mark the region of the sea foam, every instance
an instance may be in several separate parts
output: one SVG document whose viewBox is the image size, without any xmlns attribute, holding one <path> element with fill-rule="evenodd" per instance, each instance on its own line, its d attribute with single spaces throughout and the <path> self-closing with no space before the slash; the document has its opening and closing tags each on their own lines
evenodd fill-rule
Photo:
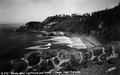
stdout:
<svg viewBox="0 0 120 75">
<path fill-rule="evenodd" d="M 53 40 L 56 41 L 52 43 L 57 44 L 67 44 L 67 46 L 78 49 L 82 49 L 87 47 L 86 46 L 82 41 L 80 38 L 81 37 L 74 37 L 60 36 L 56 36 L 58 37 L 54 37 L 51 39 L 49 40 Z"/>
</svg>

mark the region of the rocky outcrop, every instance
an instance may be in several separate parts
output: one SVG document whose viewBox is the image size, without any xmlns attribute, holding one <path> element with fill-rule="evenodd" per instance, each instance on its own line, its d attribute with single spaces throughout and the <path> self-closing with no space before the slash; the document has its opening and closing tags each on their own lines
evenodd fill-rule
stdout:
<svg viewBox="0 0 120 75">
<path fill-rule="evenodd" d="M 40 22 L 32 21 L 34 22 L 29 22 L 24 25 L 26 26 L 20 26 L 17 30 L 16 28 L 15 32 L 34 32 L 32 33 L 36 32 L 40 32 L 41 31 L 43 27 L 41 22 Z"/>
<path fill-rule="evenodd" d="M 41 32 L 41 35 L 44 36 L 65 36 L 66 35 L 65 32 L 59 31 L 55 31 L 49 32 L 51 31 L 48 32 L 45 31 Z"/>
<path fill-rule="evenodd" d="M 119 56 L 119 52 L 112 47 L 94 47 L 96 48 L 86 49 L 74 49 L 64 50 L 66 49 L 56 50 L 57 49 L 53 50 L 49 51 L 50 50 L 42 51 L 43 50 L 32 51 L 26 54 L 23 58 L 11 60 L 9 64 L 11 65 L 11 71 L 14 72 L 38 72 L 42 73 L 46 72 L 53 73 L 57 72 L 72 71 L 80 71 L 81 73 L 86 71 L 86 73 L 89 72 L 90 71 L 91 75 L 94 70 L 99 70 L 99 71 L 101 74 L 102 75 L 110 71 L 108 70 L 111 69 L 113 66 L 117 68 L 118 64 L 116 67 L 117 62 L 120 62 L 119 60 L 120 54 Z M 92 72 L 91 69 L 89 68 L 94 68 Z M 106 65 L 106 66 L 103 65 L 107 64 Z M 97 72 L 96 72 L 94 73 L 99 73 Z M 114 61 L 115 60 L 117 61 Z"/>
</svg>

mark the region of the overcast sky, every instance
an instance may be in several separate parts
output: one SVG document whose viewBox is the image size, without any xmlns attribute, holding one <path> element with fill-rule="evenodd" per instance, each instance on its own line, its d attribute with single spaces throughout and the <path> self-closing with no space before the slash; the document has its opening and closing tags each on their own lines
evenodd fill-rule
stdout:
<svg viewBox="0 0 120 75">
<path fill-rule="evenodd" d="M 107 8 L 111 8 L 117 5 L 120 1 L 120 0 L 0 0 L 0 23 L 25 23 L 29 21 L 43 21 L 47 16 L 59 14 L 66 14 L 79 13 L 83 14 L 83 13 L 95 11 L 100 10 Z"/>
</svg>

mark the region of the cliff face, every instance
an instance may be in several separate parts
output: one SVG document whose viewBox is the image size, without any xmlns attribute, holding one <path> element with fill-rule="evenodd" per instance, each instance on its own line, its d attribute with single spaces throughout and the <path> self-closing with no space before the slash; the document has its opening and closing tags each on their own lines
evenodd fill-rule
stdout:
<svg viewBox="0 0 120 75">
<path fill-rule="evenodd" d="M 16 28 L 15 32 L 37 32 L 41 31 L 43 27 L 41 22 L 36 21 L 33 21 L 26 23 L 25 26 L 20 26 L 17 30 Z"/>
<path fill-rule="evenodd" d="M 53 27 L 53 30 L 57 31 L 61 30 L 62 31 L 74 33 L 82 33 L 83 32 L 84 24 L 84 20 L 87 18 L 79 17 L 72 17 L 70 18 L 65 20 Z"/>
<path fill-rule="evenodd" d="M 16 32 L 39 32 L 43 30 L 47 31 L 52 29 L 53 26 L 71 17 L 68 15 L 54 15 L 56 16 L 51 16 L 46 18 L 43 22 L 36 21 L 32 21 L 27 23 L 23 26 L 20 26 L 17 30 L 16 28 Z"/>
<path fill-rule="evenodd" d="M 101 10 L 102 11 L 93 12 L 91 15 L 87 13 L 87 14 L 82 15 L 78 15 L 74 14 L 70 16 L 68 15 L 59 15 L 51 16 L 47 18 L 42 22 L 28 22 L 25 26 L 21 26 L 21 27 L 17 29 L 17 32 L 22 32 L 20 31 L 27 32 L 33 32 L 33 29 L 35 33 L 37 29 L 37 32 L 44 31 L 42 30 L 47 31 L 61 31 L 73 33 L 83 34 L 87 35 L 91 35 L 98 39 L 100 42 L 107 43 L 113 41 L 119 41 L 120 37 L 120 3 L 119 5 L 113 8 L 109 9 Z"/>
<path fill-rule="evenodd" d="M 91 14 L 85 15 L 84 15 L 72 17 L 63 21 L 52 28 L 54 30 L 60 30 L 69 32 L 76 33 L 76 32 L 80 34 L 91 35 L 98 39 L 101 43 L 109 43 L 113 41 L 119 41 L 120 37 L 120 3 L 119 5 L 113 8 L 109 9 L 102 10 L 100 11 L 94 12 L 90 15 Z"/>
<path fill-rule="evenodd" d="M 94 12 L 92 15 L 89 19 L 89 20 L 94 22 L 95 24 L 96 25 L 92 25 L 95 27 L 91 30 L 94 30 L 96 32 L 95 36 L 96 34 L 98 39 L 99 37 L 100 41 L 112 42 L 110 41 L 118 41 L 120 38 L 120 3 L 119 5 L 111 9 L 101 10 L 103 11 Z"/>
<path fill-rule="evenodd" d="M 45 25 L 51 22 L 58 22 L 59 23 L 71 17 L 68 15 L 54 15 L 56 16 L 51 16 L 46 18 L 42 23 Z"/>
</svg>

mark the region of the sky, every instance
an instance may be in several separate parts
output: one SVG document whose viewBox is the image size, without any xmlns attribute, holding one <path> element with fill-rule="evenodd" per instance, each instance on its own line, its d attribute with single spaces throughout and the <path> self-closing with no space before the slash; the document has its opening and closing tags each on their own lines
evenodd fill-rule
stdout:
<svg viewBox="0 0 120 75">
<path fill-rule="evenodd" d="M 0 23 L 25 23 L 31 21 L 43 21 L 46 17 L 51 16 L 53 16 L 57 14 L 71 14 L 75 13 L 82 14 L 91 12 L 101 10 L 108 8 L 111 8 L 119 4 L 120 0 L 0 0 Z"/>
</svg>

